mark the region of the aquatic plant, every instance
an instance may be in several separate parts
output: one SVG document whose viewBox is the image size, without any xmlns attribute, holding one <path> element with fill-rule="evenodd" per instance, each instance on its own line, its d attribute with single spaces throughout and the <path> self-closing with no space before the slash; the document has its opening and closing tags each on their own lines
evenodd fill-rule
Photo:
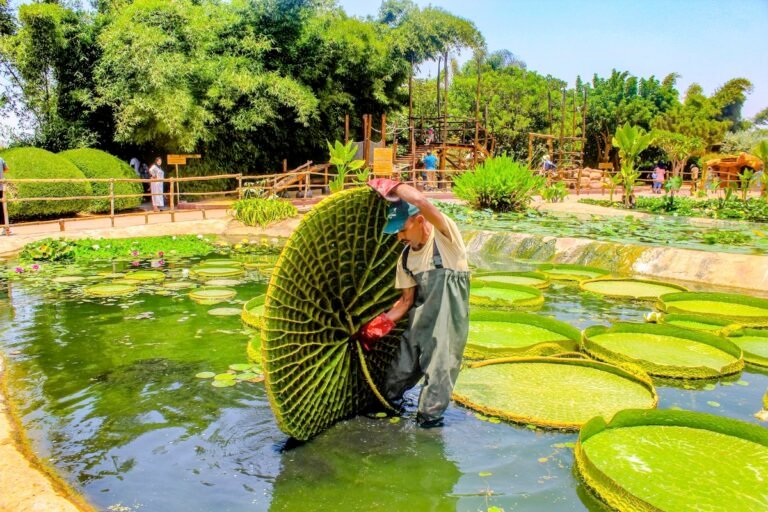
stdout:
<svg viewBox="0 0 768 512">
<path fill-rule="evenodd" d="M 359 146 L 350 140 L 346 145 L 337 140 L 332 146 L 330 142 L 326 141 L 329 152 L 329 163 L 336 168 L 336 176 L 329 182 L 329 188 L 332 193 L 338 192 L 344 189 L 348 173 L 351 171 L 359 171 L 365 164 L 365 160 L 354 160 Z"/>
<path fill-rule="evenodd" d="M 740 347 L 743 351 L 745 361 L 750 364 L 763 367 L 768 367 L 768 330 L 760 329 L 742 328 L 728 334 L 728 339 Z"/>
<path fill-rule="evenodd" d="M 234 202 L 229 210 L 229 214 L 237 220 L 248 226 L 259 226 L 263 228 L 272 223 L 296 216 L 299 212 L 296 208 L 290 201 L 279 199 L 268 199 L 257 198 L 253 199 L 244 199 Z"/>
<path fill-rule="evenodd" d="M 467 201 L 474 209 L 489 209 L 495 212 L 517 212 L 524 211 L 545 183 L 545 178 L 534 174 L 532 170 L 508 156 L 501 156 L 486 160 L 473 171 L 462 174 L 454 178 L 453 189 L 454 196 Z"/>
<path fill-rule="evenodd" d="M 521 285 L 530 286 L 542 289 L 546 288 L 550 285 L 551 281 L 544 273 L 538 272 L 515 272 L 493 271 L 478 271 L 473 273 L 472 278 L 473 282 L 498 282 Z"/>
<path fill-rule="evenodd" d="M 623 278 L 600 278 L 591 280 L 581 281 L 579 286 L 582 290 L 607 296 L 634 299 L 658 299 L 661 295 L 678 291 L 687 291 L 687 289 L 681 286 L 658 281 Z"/>
<path fill-rule="evenodd" d="M 569 193 L 564 182 L 555 182 L 548 186 L 544 187 L 541 191 L 541 195 L 544 200 L 548 202 L 562 202 L 564 198 L 568 196 Z"/>
<path fill-rule="evenodd" d="M 20 252 L 19 259 L 27 261 L 55 261 L 70 260 L 74 258 L 75 254 L 75 243 L 62 239 L 45 238 L 25 245 Z"/>
<path fill-rule="evenodd" d="M 702 292 L 681 292 L 662 295 L 657 303 L 657 307 L 664 312 L 690 314 L 708 315 L 717 318 L 724 318 L 743 325 L 756 326 L 768 326 L 768 300 L 745 295 L 726 293 Z"/>
<path fill-rule="evenodd" d="M 518 285 L 509 283 L 478 280 L 471 283 L 469 301 L 471 305 L 489 308 L 520 308 L 540 306 L 544 301 L 544 297 L 540 289 L 530 286 Z"/>
<path fill-rule="evenodd" d="M 551 279 L 555 280 L 576 281 L 590 280 L 609 275 L 609 271 L 595 267 L 571 264 L 547 264 L 538 265 L 538 271 L 546 275 Z"/>
<path fill-rule="evenodd" d="M 234 298 L 237 294 L 236 290 L 227 288 L 207 287 L 196 289 L 189 293 L 190 298 L 199 304 L 204 305 L 212 305 L 228 301 Z"/>
</svg>

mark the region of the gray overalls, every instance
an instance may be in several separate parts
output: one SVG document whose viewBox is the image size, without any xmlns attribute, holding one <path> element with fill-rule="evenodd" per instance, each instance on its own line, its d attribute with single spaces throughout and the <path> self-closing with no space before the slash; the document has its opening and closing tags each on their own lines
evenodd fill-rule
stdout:
<svg viewBox="0 0 768 512">
<path fill-rule="evenodd" d="M 411 273 L 406 266 L 410 247 L 406 247 L 402 255 L 402 266 L 406 273 L 416 280 L 417 286 L 415 302 L 409 313 L 409 328 L 402 334 L 399 352 L 388 370 L 385 385 L 385 396 L 391 403 L 398 404 L 406 390 L 416 385 L 420 378 L 424 376 L 424 384 L 420 394 L 418 406 L 418 418 L 420 422 L 440 420 L 450 401 L 453 388 L 459 371 L 468 334 L 468 305 L 470 273 L 443 268 L 442 259 L 435 240 L 433 247 L 433 269 L 416 274 Z"/>
</svg>

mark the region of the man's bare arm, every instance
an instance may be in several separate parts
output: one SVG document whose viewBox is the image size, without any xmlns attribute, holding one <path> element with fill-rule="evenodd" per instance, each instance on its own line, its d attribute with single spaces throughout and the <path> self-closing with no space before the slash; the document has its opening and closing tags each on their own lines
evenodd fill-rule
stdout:
<svg viewBox="0 0 768 512">
<path fill-rule="evenodd" d="M 412 306 L 415 300 L 416 291 L 416 287 L 402 289 L 401 297 L 398 299 L 394 305 L 386 314 L 393 322 L 396 322 L 406 315 Z"/>
<path fill-rule="evenodd" d="M 394 189 L 393 193 L 403 200 L 419 208 L 420 212 L 425 218 L 429 222 L 447 238 L 451 240 L 451 234 L 448 225 L 439 209 L 432 204 L 422 193 L 410 185 L 405 184 L 401 184 Z"/>
</svg>

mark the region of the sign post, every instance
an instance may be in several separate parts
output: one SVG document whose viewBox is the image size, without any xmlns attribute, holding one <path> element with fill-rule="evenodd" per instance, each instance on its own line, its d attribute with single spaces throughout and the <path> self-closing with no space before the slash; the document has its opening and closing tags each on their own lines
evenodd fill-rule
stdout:
<svg viewBox="0 0 768 512">
<path fill-rule="evenodd" d="M 393 165 L 393 148 L 373 148 L 373 173 L 374 177 L 382 177 L 391 178 L 394 170 Z"/>
<path fill-rule="evenodd" d="M 179 176 L 179 165 L 186 165 L 188 159 L 200 159 L 202 155 L 198 154 L 168 154 L 166 160 L 169 165 L 173 164 L 175 167 L 176 189 L 176 204 L 178 205 L 180 198 L 180 188 L 178 180 Z M 173 188 L 171 188 L 171 193 L 173 193 Z"/>
</svg>

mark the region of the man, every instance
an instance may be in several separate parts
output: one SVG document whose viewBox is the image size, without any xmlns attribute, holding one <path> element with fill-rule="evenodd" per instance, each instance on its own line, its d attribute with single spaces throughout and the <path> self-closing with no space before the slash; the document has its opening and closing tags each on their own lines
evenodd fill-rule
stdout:
<svg viewBox="0 0 768 512">
<path fill-rule="evenodd" d="M 5 160 L 0 157 L 0 180 L 5 178 L 4 174 L 10 170 Z M 4 184 L 0 182 L 0 201 L 2 201 L 4 194 Z M 10 228 L 3 228 L 2 233 L 4 235 L 10 235 Z"/>
<path fill-rule="evenodd" d="M 397 265 L 395 287 L 401 290 L 401 295 L 390 310 L 369 322 L 358 331 L 357 336 L 366 351 L 373 350 L 377 341 L 391 331 L 397 321 L 408 314 L 409 318 L 408 327 L 401 338 L 399 350 L 387 373 L 384 391 L 386 399 L 395 406 L 401 406 L 404 392 L 416 385 L 423 376 L 424 382 L 419 398 L 417 421 L 424 428 L 443 426 L 443 412 L 448 406 L 461 363 L 468 332 L 469 272 L 464 244 L 456 224 L 443 214 L 416 189 L 408 185 L 385 179 L 373 179 L 368 184 L 391 203 L 388 210 L 388 221 L 384 228 L 384 233 L 396 235 L 406 246 Z"/>
<path fill-rule="evenodd" d="M 436 156 L 429 150 L 422 160 L 424 167 L 424 171 L 422 175 L 426 190 L 430 188 L 430 185 L 433 181 L 434 174 L 438 164 L 438 160 Z"/>
</svg>

